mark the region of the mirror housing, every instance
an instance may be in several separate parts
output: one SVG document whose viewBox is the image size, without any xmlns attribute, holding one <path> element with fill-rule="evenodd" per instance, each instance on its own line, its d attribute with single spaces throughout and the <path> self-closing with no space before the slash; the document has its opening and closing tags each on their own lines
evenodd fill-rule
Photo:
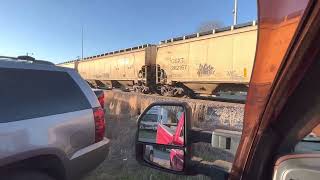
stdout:
<svg viewBox="0 0 320 180">
<path fill-rule="evenodd" d="M 161 102 L 157 103 L 154 103 L 148 106 L 138 119 L 138 128 L 136 136 L 136 160 L 143 165 L 163 171 L 171 173 L 189 175 L 193 174 L 188 165 L 191 159 L 190 147 L 191 143 L 188 143 L 187 135 L 190 125 L 191 109 L 187 103 L 173 102 Z"/>
<path fill-rule="evenodd" d="M 137 121 L 136 146 L 136 160 L 142 165 L 170 173 L 184 175 L 194 175 L 201 174 L 218 179 L 225 179 L 228 177 L 232 164 L 221 160 L 220 161 L 210 162 L 204 161 L 200 158 L 192 157 L 191 145 L 198 142 L 202 142 L 211 144 L 212 138 L 212 132 L 202 130 L 195 128 L 191 128 L 191 122 L 192 112 L 190 106 L 184 102 L 158 102 L 150 104 L 139 117 Z"/>
</svg>

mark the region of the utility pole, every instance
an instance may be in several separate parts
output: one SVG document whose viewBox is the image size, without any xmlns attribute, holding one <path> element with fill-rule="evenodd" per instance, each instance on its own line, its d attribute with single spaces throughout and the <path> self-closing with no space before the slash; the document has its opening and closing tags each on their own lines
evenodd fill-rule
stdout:
<svg viewBox="0 0 320 180">
<path fill-rule="evenodd" d="M 83 26 L 82 24 L 81 33 L 81 60 L 83 60 Z"/>
<path fill-rule="evenodd" d="M 236 25 L 237 23 L 237 15 L 238 11 L 237 13 L 238 6 L 238 2 L 237 1 L 239 0 L 234 0 L 234 4 L 233 15 L 233 25 Z"/>
</svg>

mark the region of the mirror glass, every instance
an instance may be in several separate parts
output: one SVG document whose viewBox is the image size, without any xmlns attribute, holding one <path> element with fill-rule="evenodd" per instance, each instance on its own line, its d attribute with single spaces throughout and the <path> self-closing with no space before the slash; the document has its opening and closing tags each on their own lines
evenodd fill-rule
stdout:
<svg viewBox="0 0 320 180">
<path fill-rule="evenodd" d="M 184 163 L 184 151 L 180 149 L 173 149 L 161 146 L 151 145 L 144 145 L 144 151 L 143 157 L 145 161 L 151 164 L 164 168 L 176 171 L 183 171 Z"/>
<path fill-rule="evenodd" d="M 167 106 L 157 105 L 152 107 L 143 115 L 142 114 L 141 120 L 139 124 L 139 130 L 138 141 L 143 142 L 160 144 L 169 145 L 174 145 L 184 147 L 184 136 L 185 112 L 183 107 L 179 106 Z"/>
</svg>

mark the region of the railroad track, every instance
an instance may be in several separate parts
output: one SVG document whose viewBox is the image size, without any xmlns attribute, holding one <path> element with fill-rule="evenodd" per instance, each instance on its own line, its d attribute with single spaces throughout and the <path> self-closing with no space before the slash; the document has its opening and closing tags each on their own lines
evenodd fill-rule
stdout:
<svg viewBox="0 0 320 180">
<path fill-rule="evenodd" d="M 245 104 L 246 102 L 246 96 L 227 95 L 223 96 L 207 96 L 195 95 L 195 96 L 191 98 L 189 97 L 186 99 L 195 99 L 213 101 L 223 102 L 234 103 Z M 182 99 L 186 97 L 177 97 L 163 96 L 156 93 L 151 93 L 147 94 L 134 92 L 130 91 L 125 91 L 118 89 L 103 89 L 101 90 L 117 92 L 132 93 L 151 96 L 158 97 L 162 97 L 173 98 Z"/>
</svg>

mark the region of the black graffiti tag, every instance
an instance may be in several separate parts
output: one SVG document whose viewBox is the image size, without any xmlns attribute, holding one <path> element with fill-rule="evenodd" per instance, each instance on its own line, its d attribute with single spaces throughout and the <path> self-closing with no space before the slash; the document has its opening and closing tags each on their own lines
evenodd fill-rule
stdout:
<svg viewBox="0 0 320 180">
<path fill-rule="evenodd" d="M 214 74 L 215 70 L 216 69 L 212 66 L 207 64 L 200 64 L 198 70 L 197 74 L 199 75 L 197 76 L 209 76 L 213 74 Z"/>
</svg>

